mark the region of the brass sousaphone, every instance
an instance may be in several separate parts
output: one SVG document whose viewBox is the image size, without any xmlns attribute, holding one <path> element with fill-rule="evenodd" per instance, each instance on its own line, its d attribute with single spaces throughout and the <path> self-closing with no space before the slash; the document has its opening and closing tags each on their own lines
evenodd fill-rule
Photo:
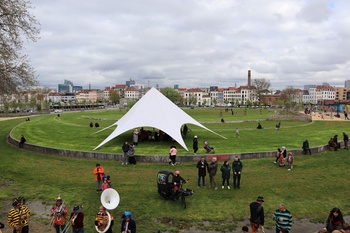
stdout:
<svg viewBox="0 0 350 233">
<path fill-rule="evenodd" d="M 116 208 L 119 204 L 120 200 L 120 197 L 118 193 L 115 189 L 109 188 L 102 192 L 100 199 L 101 200 L 101 204 L 108 210 L 112 210 Z M 109 228 L 111 223 L 111 217 L 109 212 L 107 211 L 106 211 L 108 218 L 108 222 L 105 227 L 104 226 L 102 230 L 101 227 L 95 226 L 97 232 L 101 233 L 105 233 Z"/>
</svg>

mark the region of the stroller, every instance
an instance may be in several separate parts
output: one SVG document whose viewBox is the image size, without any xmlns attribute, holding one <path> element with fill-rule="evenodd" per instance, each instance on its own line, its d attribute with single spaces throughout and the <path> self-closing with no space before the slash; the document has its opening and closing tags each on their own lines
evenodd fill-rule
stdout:
<svg viewBox="0 0 350 233">
<path fill-rule="evenodd" d="M 178 200 L 180 197 L 184 209 L 185 208 L 187 207 L 186 200 L 186 196 L 188 196 L 193 195 L 194 191 L 190 189 L 185 188 L 184 190 L 182 187 L 182 183 L 180 188 L 181 189 L 177 192 L 174 191 L 173 186 L 172 179 L 174 175 L 172 172 L 168 171 L 159 171 L 157 175 L 157 180 L 158 192 L 163 199 L 167 199 Z"/>
<path fill-rule="evenodd" d="M 206 151 L 206 153 L 209 153 L 214 154 L 215 152 L 213 147 L 211 147 L 207 141 L 205 141 L 203 146 Z"/>
</svg>

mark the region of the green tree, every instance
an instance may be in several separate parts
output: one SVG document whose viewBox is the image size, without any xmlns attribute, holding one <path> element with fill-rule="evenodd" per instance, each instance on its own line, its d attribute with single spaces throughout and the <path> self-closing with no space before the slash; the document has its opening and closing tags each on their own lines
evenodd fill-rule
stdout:
<svg viewBox="0 0 350 233">
<path fill-rule="evenodd" d="M 31 7 L 30 2 L 25 0 L 2 0 L 0 6 L 0 83 L 0 94 L 8 94 L 15 93 L 18 87 L 24 87 L 31 86 L 37 83 L 37 81 L 34 75 L 34 68 L 29 63 L 28 56 L 21 53 L 23 49 L 23 39 L 34 42 L 37 40 L 40 31 L 38 27 L 39 23 L 34 16 L 30 14 L 29 10 Z"/>
<path fill-rule="evenodd" d="M 181 97 L 179 93 L 174 89 L 169 87 L 168 87 L 161 89 L 161 93 L 164 95 L 170 100 L 174 103 L 176 104 L 181 103 Z"/>
<path fill-rule="evenodd" d="M 110 101 L 114 104 L 118 104 L 120 100 L 120 94 L 119 96 L 118 92 L 114 91 L 111 91 L 110 94 Z"/>
<path fill-rule="evenodd" d="M 252 85 L 254 89 L 253 93 L 253 97 L 256 97 L 259 103 L 259 107 L 261 103 L 261 96 L 263 93 L 267 93 L 270 91 L 268 90 L 270 87 L 270 81 L 267 80 L 263 78 L 264 79 L 253 79 L 252 81 Z"/>
</svg>

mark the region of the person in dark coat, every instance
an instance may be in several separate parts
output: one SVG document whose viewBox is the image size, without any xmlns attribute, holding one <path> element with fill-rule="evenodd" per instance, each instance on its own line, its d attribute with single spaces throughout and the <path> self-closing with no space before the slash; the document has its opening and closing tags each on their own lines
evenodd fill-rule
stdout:
<svg viewBox="0 0 350 233">
<path fill-rule="evenodd" d="M 122 147 L 123 154 L 123 158 L 122 165 L 123 165 L 125 164 L 123 163 L 128 164 L 128 159 L 129 161 L 128 156 L 130 155 L 128 155 L 130 147 L 130 146 L 127 141 L 125 141 Z"/>
<path fill-rule="evenodd" d="M 263 226 L 264 224 L 264 210 L 262 206 L 262 205 L 264 201 L 263 197 L 259 196 L 256 201 L 257 202 L 252 202 L 250 205 L 250 222 L 252 230 L 252 233 L 256 233 L 258 230 L 260 225 Z"/>
<path fill-rule="evenodd" d="M 304 154 L 305 156 L 308 152 L 311 156 L 311 151 L 309 147 L 309 143 L 308 140 L 305 140 L 303 143 L 302 148 L 304 152 Z"/>
<path fill-rule="evenodd" d="M 209 170 L 209 167 L 207 162 L 204 157 L 201 157 L 200 161 L 198 162 L 196 167 L 198 168 L 198 189 L 200 186 L 200 181 L 202 178 L 202 185 L 205 189 L 206 185 L 205 187 L 205 178 L 206 174 Z"/>
<path fill-rule="evenodd" d="M 22 148 L 23 148 L 23 146 L 26 141 L 25 137 L 22 135 L 21 135 L 19 143 L 19 147 Z"/>
<path fill-rule="evenodd" d="M 349 139 L 348 135 L 344 132 L 343 133 L 343 139 L 344 145 L 344 149 L 348 149 L 348 143 Z"/>
<path fill-rule="evenodd" d="M 124 233 L 136 233 L 136 223 L 133 218 L 131 213 L 126 211 L 125 211 L 122 217 L 123 217 L 122 223 L 121 226 L 121 232 Z"/>
<path fill-rule="evenodd" d="M 233 175 L 234 183 L 233 181 L 234 189 L 238 188 L 238 189 L 240 188 L 240 184 L 241 176 L 243 165 L 241 161 L 240 160 L 237 155 L 236 155 L 232 164 Z"/>
<path fill-rule="evenodd" d="M 193 139 L 193 145 L 194 155 L 196 155 L 196 153 L 198 150 L 198 138 L 196 134 Z"/>
<path fill-rule="evenodd" d="M 227 188 L 230 189 L 229 183 L 230 175 L 231 168 L 228 161 L 224 161 L 224 163 L 221 167 L 220 170 L 222 173 L 222 189 L 224 189 L 224 188 L 225 180 L 227 184 Z"/>
</svg>

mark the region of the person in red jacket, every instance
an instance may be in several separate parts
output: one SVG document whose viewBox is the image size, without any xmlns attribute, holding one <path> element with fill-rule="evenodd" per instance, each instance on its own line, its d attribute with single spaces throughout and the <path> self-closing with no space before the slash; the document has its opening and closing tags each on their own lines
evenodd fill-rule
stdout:
<svg viewBox="0 0 350 233">
<path fill-rule="evenodd" d="M 96 192 L 98 192 L 102 191 L 102 185 L 103 179 L 104 169 L 100 164 L 96 164 L 96 166 L 93 172 L 93 174 L 95 174 L 97 184 L 96 187 Z"/>
</svg>

